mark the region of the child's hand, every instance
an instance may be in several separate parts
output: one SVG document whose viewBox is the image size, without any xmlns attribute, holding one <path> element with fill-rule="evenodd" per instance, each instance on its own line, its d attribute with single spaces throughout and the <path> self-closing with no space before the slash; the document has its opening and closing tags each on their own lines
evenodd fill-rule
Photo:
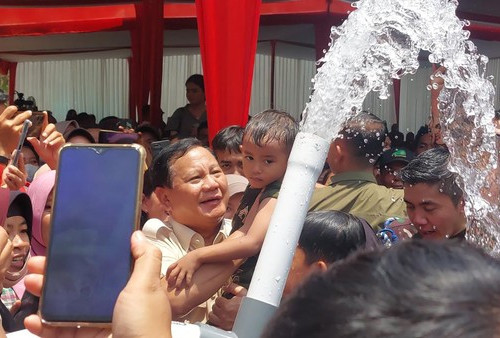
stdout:
<svg viewBox="0 0 500 338">
<path fill-rule="evenodd" d="M 190 287 L 192 280 L 193 273 L 202 265 L 194 251 L 189 253 L 177 261 L 177 262 L 170 265 L 167 271 L 168 284 L 173 287 L 174 286 L 178 289 L 182 288 L 184 280 L 186 281 L 186 285 Z"/>
<path fill-rule="evenodd" d="M 15 165 L 10 164 L 3 170 L 2 177 L 2 187 L 7 188 L 12 191 L 16 191 L 25 186 L 27 176 L 25 171 L 24 160 L 23 154 L 21 153 L 18 160 L 18 167 L 14 166 Z M 17 150 L 15 150 L 12 155 L 13 159 Z"/>
</svg>

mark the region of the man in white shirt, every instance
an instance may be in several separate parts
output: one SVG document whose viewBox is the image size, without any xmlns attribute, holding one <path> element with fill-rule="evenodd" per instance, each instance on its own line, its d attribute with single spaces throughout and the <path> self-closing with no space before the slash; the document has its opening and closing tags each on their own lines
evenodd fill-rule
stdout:
<svg viewBox="0 0 500 338">
<path fill-rule="evenodd" d="M 231 229 L 230 221 L 223 218 L 225 213 L 228 201 L 227 182 L 223 172 L 214 156 L 195 139 L 183 139 L 163 150 L 155 159 L 152 167 L 153 181 L 158 198 L 166 207 L 169 214 L 168 224 L 146 225 L 143 231 L 146 235 L 162 252 L 162 274 L 164 274 L 170 265 L 194 249 L 220 242 L 228 236 Z M 226 282 L 236 267 L 235 263 L 230 262 L 226 264 L 208 265 L 202 267 L 201 280 L 194 277 L 192 288 L 181 290 L 169 290 L 169 299 L 171 303 L 174 320 L 196 322 L 206 320 L 217 291 Z"/>
</svg>

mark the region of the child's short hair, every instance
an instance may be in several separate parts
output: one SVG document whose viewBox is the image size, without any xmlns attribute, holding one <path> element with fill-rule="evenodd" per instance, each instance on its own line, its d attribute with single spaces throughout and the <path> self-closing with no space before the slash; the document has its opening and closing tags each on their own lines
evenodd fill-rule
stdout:
<svg viewBox="0 0 500 338">
<path fill-rule="evenodd" d="M 291 115 L 285 112 L 271 109 L 262 112 L 252 117 L 245 127 L 243 138 L 249 137 L 256 145 L 261 146 L 275 140 L 285 145 L 288 151 L 291 151 L 295 138 L 299 130 L 298 124 Z"/>
<path fill-rule="evenodd" d="M 244 129 L 240 126 L 234 125 L 222 129 L 216 134 L 212 141 L 212 147 L 214 151 L 225 151 L 227 150 L 232 153 L 240 153 L 240 146 L 242 142 L 243 133 Z"/>
</svg>

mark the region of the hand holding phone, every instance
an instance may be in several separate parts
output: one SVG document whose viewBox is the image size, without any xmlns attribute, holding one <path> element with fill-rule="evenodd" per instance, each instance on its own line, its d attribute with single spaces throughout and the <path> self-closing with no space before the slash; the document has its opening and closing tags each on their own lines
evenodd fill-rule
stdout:
<svg viewBox="0 0 500 338">
<path fill-rule="evenodd" d="M 4 110 L 0 115 L 0 155 L 5 156 L 9 156 L 16 148 L 23 125 L 24 121 L 31 116 L 31 111 L 27 111 L 17 114 L 17 107 L 13 106 L 7 106 Z"/>
<path fill-rule="evenodd" d="M 137 133 L 123 132 L 112 131 L 106 130 L 100 130 L 99 132 L 98 143 L 107 144 L 133 144 L 138 140 L 139 136 Z"/>
<path fill-rule="evenodd" d="M 47 254 L 46 274 L 40 309 L 43 321 L 49 324 L 59 326 L 77 325 L 96 326 L 109 326 L 117 297 L 127 282 L 131 269 L 130 237 L 139 223 L 144 157 L 144 149 L 138 145 L 66 145 L 61 150 L 55 188 L 51 220 L 51 231 Z"/>
<path fill-rule="evenodd" d="M 16 191 L 20 189 L 26 185 L 27 176 L 24 164 L 24 158 L 21 154 L 18 158 L 17 166 L 12 165 L 12 159 L 10 164 L 3 170 L 1 182 L 2 182 L 2 188 L 7 188 L 12 191 Z M 14 150 L 13 157 L 17 155 L 18 150 Z"/>
<path fill-rule="evenodd" d="M 39 138 L 31 137 L 26 138 L 33 146 L 35 150 L 42 160 L 46 162 L 51 169 L 56 169 L 58 161 L 59 155 L 59 151 L 65 143 L 63 135 L 57 131 L 55 125 L 48 123 L 48 117 L 46 112 L 43 112 L 44 118 L 41 130 L 41 134 Z"/>
<path fill-rule="evenodd" d="M 134 267 L 131 277 L 126 286 L 121 292 L 114 308 L 112 334 L 117 337 L 133 335 L 147 337 L 170 337 L 171 326 L 171 311 L 168 298 L 160 282 L 161 254 L 157 248 L 147 241 L 142 232 L 136 231 L 131 238 L 131 250 L 134 261 Z M 30 258 L 28 265 L 29 274 L 25 277 L 26 287 L 29 292 L 37 296 L 41 295 L 44 269 L 46 258 L 41 256 Z M 26 328 L 32 333 L 41 337 L 50 336 L 69 336 L 75 333 L 75 327 L 64 328 L 45 326 L 39 315 L 33 315 L 25 319 Z M 106 336 L 110 333 L 108 329 L 100 329 L 88 327 L 81 327 L 77 331 L 80 336 Z M 141 316 L 136 315 L 141 312 Z"/>
</svg>

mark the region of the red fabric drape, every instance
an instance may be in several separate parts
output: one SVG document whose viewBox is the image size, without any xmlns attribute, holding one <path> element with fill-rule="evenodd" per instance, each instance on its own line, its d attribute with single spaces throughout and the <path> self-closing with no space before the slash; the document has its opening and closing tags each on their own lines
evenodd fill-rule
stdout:
<svg viewBox="0 0 500 338">
<path fill-rule="evenodd" d="M 132 49 L 132 58 L 130 62 L 130 98 L 129 103 L 131 107 L 130 116 L 134 119 L 137 111 L 139 121 L 142 121 L 142 107 L 150 103 L 151 123 L 156 126 L 160 126 L 161 122 L 161 110 L 160 106 L 161 98 L 162 69 L 163 47 L 163 0 L 145 0 L 141 3 L 136 5 L 137 25 L 135 29 L 131 31 Z"/>
<path fill-rule="evenodd" d="M 393 80 L 394 94 L 395 105 L 396 123 L 400 124 L 399 123 L 400 111 L 400 92 L 401 82 L 399 79 L 395 79 Z"/>
<path fill-rule="evenodd" d="M 219 130 L 230 125 L 239 125 L 244 126 L 247 122 L 258 33 L 261 2 L 260 0 L 196 0 L 197 17 L 200 45 L 203 65 L 209 129 L 209 139 L 211 140 Z"/>
</svg>

